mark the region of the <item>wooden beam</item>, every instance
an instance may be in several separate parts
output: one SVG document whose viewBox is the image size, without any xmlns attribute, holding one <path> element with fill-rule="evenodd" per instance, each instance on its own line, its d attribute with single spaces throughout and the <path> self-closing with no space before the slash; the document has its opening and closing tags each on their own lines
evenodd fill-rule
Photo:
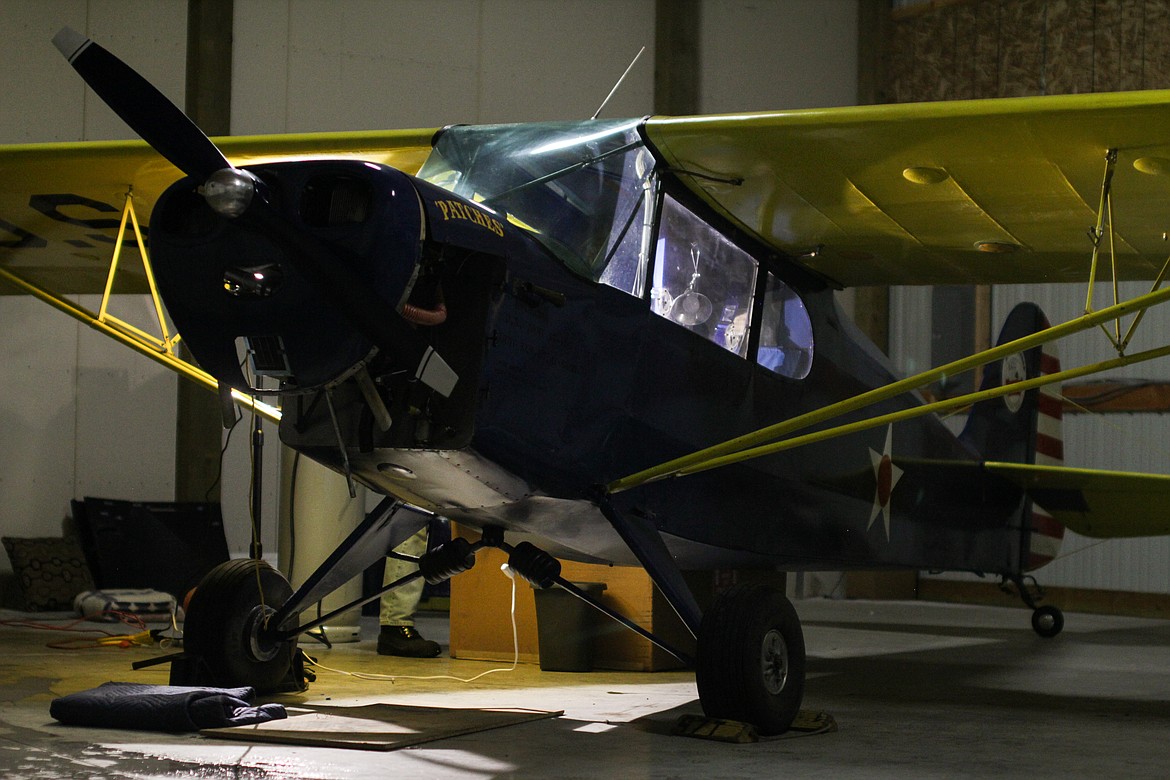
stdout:
<svg viewBox="0 0 1170 780">
<path fill-rule="evenodd" d="M 655 13 L 656 36 L 655 47 L 654 112 L 661 115 L 690 115 L 699 113 L 699 23 L 700 15 L 699 0 L 656 0 Z"/>
<path fill-rule="evenodd" d="M 1164 618 L 1170 617 L 1170 594 L 1103 590 L 1052 586 L 1044 588 L 1045 596 L 1043 603 L 1056 605 L 1065 611 L 1140 617 Z M 1013 586 L 1006 593 L 994 582 L 979 582 L 921 578 L 918 584 L 918 600 L 929 601 L 1026 608 Z M 1029 624 L 1024 618 L 1021 622 L 1021 630 Z"/>
<path fill-rule="evenodd" d="M 1062 394 L 1065 399 L 1064 413 L 1161 413 L 1170 412 L 1170 382 L 1147 380 L 1092 380 L 1062 387 Z"/>
<path fill-rule="evenodd" d="M 207 135 L 226 135 L 230 133 L 232 39 L 234 0 L 188 0 L 187 59 L 185 112 Z M 178 382 L 177 389 L 176 452 L 175 463 L 175 500 L 180 501 L 219 501 L 219 465 L 222 425 L 218 396 L 191 382 Z M 184 353 L 183 357 L 189 360 L 191 355 Z"/>
<path fill-rule="evenodd" d="M 208 135 L 226 135 L 230 133 L 231 90 L 232 73 L 234 0 L 188 0 L 187 60 L 185 113 Z"/>
</svg>

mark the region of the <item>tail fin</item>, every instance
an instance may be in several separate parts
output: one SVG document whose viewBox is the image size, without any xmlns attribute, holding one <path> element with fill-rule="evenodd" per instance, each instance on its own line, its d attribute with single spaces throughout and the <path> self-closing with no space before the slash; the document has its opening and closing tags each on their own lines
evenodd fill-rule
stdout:
<svg viewBox="0 0 1170 780">
<path fill-rule="evenodd" d="M 1059 382 L 1039 389 L 979 402 L 972 409 L 960 439 L 981 454 L 984 459 L 1043 465 L 1063 465 L 1062 404 Z M 1000 385 L 1060 371 L 1060 361 L 1054 344 L 1045 344 L 985 366 L 981 389 L 989 389 Z M 1023 510 L 1028 521 L 1022 552 L 1021 568 L 1026 571 L 1041 567 L 1057 556 L 1065 528 L 1041 508 L 1028 499 Z M 1049 327 L 1048 320 L 1036 304 L 1022 302 L 1011 311 L 1000 333 L 997 345 L 1015 340 Z"/>
</svg>

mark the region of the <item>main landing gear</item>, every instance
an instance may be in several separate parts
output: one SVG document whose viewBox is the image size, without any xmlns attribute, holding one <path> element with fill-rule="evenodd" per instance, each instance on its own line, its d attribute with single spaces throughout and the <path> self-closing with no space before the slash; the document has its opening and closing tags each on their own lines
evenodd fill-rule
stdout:
<svg viewBox="0 0 1170 780">
<path fill-rule="evenodd" d="M 730 589 L 719 597 L 702 618 L 698 639 L 696 681 L 703 710 L 710 717 L 741 721 L 753 724 L 764 735 L 783 733 L 788 728 L 799 710 L 803 695 L 805 675 L 805 647 L 798 617 L 790 602 L 778 589 L 760 585 L 739 585 Z"/>
<path fill-rule="evenodd" d="M 204 577 L 187 605 L 184 626 L 185 656 L 194 663 L 179 672 L 203 680 L 214 680 L 216 686 L 229 687 L 251 686 L 260 691 L 304 690 L 303 676 L 297 680 L 293 669 L 300 666 L 296 638 L 272 639 L 266 636 L 266 629 L 276 606 L 287 601 L 294 592 L 283 575 L 261 560 L 239 559 L 220 564 Z M 178 669 L 172 665 L 172 678 Z"/>
<path fill-rule="evenodd" d="M 302 624 L 301 614 L 385 555 L 432 518 L 430 514 L 388 499 L 366 519 L 295 593 L 282 575 L 260 560 L 233 560 L 212 570 L 199 585 L 187 606 L 184 653 L 151 662 L 171 661 L 171 685 L 251 686 L 261 693 L 303 690 L 312 674 L 303 668 L 297 637 L 420 576 L 435 584 L 472 567 L 477 550 L 491 546 L 509 554 L 509 567 L 536 588 L 561 587 L 696 669 L 700 702 L 707 716 L 753 723 L 763 735 L 785 732 L 799 710 L 804 689 L 805 649 L 799 621 L 793 607 L 780 590 L 759 584 L 736 586 L 721 595 L 700 619 L 697 610 L 683 610 L 697 622 L 697 650 L 695 657 L 668 644 L 561 577 L 559 560 L 527 542 L 509 546 L 499 528 L 486 528 L 476 543 L 459 537 L 417 559 L 419 570 L 371 595 Z"/>
</svg>

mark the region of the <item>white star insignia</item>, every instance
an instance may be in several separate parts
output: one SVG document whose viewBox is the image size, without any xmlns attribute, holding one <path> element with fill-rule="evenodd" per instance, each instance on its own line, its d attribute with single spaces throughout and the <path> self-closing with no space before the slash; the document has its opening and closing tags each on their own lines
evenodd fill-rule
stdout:
<svg viewBox="0 0 1170 780">
<path fill-rule="evenodd" d="M 879 515 L 883 518 L 886 540 L 890 539 L 890 499 L 894 488 L 898 483 L 905 471 L 893 464 L 891 455 L 892 447 L 892 424 L 888 429 L 883 451 L 879 453 L 870 448 L 870 456 L 876 482 L 876 487 L 873 507 L 867 528 L 867 532 L 872 526 Z"/>
</svg>

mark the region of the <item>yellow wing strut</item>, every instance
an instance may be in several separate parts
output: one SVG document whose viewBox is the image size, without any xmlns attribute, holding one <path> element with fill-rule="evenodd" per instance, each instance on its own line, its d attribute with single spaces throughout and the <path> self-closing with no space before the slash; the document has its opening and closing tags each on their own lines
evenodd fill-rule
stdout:
<svg viewBox="0 0 1170 780">
<path fill-rule="evenodd" d="M 99 312 L 95 313 L 39 286 L 0 266 L 0 279 L 52 306 L 62 312 L 180 374 L 214 391 L 218 391 L 218 382 L 213 376 L 179 356 L 176 349 L 180 339 L 179 333 L 170 334 L 155 282 L 144 239 L 133 208 L 132 193 L 127 194 Z M 111 314 L 109 306 L 128 223 L 133 228 L 149 287 L 150 293 L 162 336 L 155 336 Z M 243 408 L 272 421 L 279 422 L 281 415 L 280 409 L 234 389 L 230 393 L 234 402 Z"/>
<path fill-rule="evenodd" d="M 698 472 L 872 427 L 949 409 L 960 408 L 975 401 L 1030 389 L 1054 381 L 1065 380 L 1170 354 L 1170 347 L 1152 350 L 997 388 L 862 421 L 778 443 L 767 444 L 793 432 L 869 406 L 976 367 L 1098 325 L 1170 300 L 1170 288 L 1151 292 L 987 350 L 761 429 L 611 482 L 605 490 L 611 494 L 628 490 L 659 479 Z"/>
</svg>

